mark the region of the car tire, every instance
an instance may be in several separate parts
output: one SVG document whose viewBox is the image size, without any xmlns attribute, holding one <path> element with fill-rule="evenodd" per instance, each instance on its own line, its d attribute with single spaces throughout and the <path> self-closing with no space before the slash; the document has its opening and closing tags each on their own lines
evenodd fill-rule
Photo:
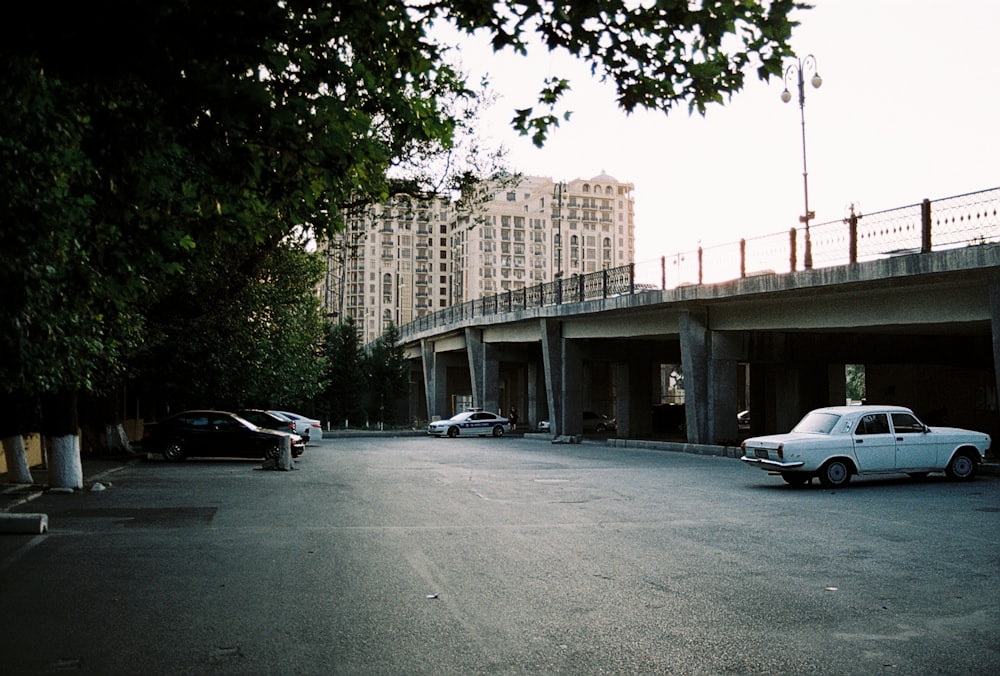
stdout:
<svg viewBox="0 0 1000 676">
<path fill-rule="evenodd" d="M 818 477 L 824 488 L 841 488 L 846 486 L 850 482 L 851 476 L 851 468 L 846 460 L 837 458 L 827 461 L 819 471 Z"/>
<path fill-rule="evenodd" d="M 957 451 L 946 467 L 945 472 L 948 477 L 953 480 L 965 481 L 970 480 L 975 476 L 977 467 L 976 462 L 968 451 Z"/>
<path fill-rule="evenodd" d="M 810 481 L 810 477 L 808 474 L 797 472 L 782 472 L 781 477 L 789 486 L 802 486 Z"/>
<path fill-rule="evenodd" d="M 264 456 L 265 460 L 271 460 L 276 461 L 280 459 L 281 455 L 281 442 L 275 442 L 266 448 Z"/>
<path fill-rule="evenodd" d="M 167 443 L 162 452 L 164 459 L 171 462 L 177 462 L 185 459 L 185 454 L 183 445 L 177 441 L 171 441 Z"/>
<path fill-rule="evenodd" d="M 447 436 L 450 438 L 455 438 L 459 436 L 460 432 L 457 427 L 450 427 L 447 432 Z"/>
<path fill-rule="evenodd" d="M 492 432 L 493 437 L 502 437 L 504 434 L 504 428 L 500 425 L 495 425 Z"/>
</svg>

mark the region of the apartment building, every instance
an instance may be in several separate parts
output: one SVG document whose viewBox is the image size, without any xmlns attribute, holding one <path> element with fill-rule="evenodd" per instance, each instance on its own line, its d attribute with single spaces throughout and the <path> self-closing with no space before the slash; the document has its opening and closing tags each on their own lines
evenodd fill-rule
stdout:
<svg viewBox="0 0 1000 676">
<path fill-rule="evenodd" d="M 548 177 L 521 177 L 516 186 L 503 186 L 472 207 L 461 208 L 447 197 L 398 195 L 385 204 L 374 205 L 348 216 L 345 229 L 326 248 L 328 264 L 323 296 L 329 316 L 354 317 L 364 343 L 374 340 L 392 323 L 400 325 L 449 305 L 570 276 L 628 264 L 634 260 L 634 186 L 603 173 L 592 178 L 559 183 Z"/>
</svg>

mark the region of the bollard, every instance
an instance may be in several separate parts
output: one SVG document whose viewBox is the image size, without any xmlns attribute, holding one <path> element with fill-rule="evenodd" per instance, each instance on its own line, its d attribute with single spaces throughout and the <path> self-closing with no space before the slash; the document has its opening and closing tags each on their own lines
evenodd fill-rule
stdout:
<svg viewBox="0 0 1000 676">
<path fill-rule="evenodd" d="M 281 441 L 281 447 L 279 455 L 276 459 L 265 458 L 263 462 L 262 468 L 266 469 L 289 470 L 293 469 L 293 463 L 291 451 L 291 437 L 287 435 L 283 435 Z"/>
<path fill-rule="evenodd" d="M 0 514 L 0 532 L 5 533 L 42 534 L 48 532 L 48 518 L 46 514 L 35 513 L 35 514 L 6 514 Z"/>
</svg>

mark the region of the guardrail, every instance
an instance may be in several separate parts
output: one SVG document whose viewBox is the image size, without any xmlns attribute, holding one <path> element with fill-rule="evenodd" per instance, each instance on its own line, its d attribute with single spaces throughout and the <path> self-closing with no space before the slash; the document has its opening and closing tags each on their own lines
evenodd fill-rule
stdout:
<svg viewBox="0 0 1000 676">
<path fill-rule="evenodd" d="M 686 285 L 713 284 L 761 274 L 783 274 L 797 271 L 806 245 L 806 231 L 794 228 L 789 231 L 696 250 L 566 278 L 487 296 L 443 309 L 416 319 L 400 327 L 401 337 L 404 341 L 418 333 L 480 316 L 492 315 L 537 307 L 599 299 L 653 289 L 666 289 Z M 829 267 L 894 256 L 948 249 L 1000 241 L 1000 188 L 995 188 L 862 215 L 852 212 L 845 219 L 812 225 L 809 232 L 813 268 Z"/>
</svg>

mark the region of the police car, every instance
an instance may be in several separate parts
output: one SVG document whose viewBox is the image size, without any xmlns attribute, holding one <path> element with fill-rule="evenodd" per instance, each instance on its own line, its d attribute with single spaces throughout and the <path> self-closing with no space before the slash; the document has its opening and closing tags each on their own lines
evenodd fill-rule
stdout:
<svg viewBox="0 0 1000 676">
<path fill-rule="evenodd" d="M 488 412 L 480 410 L 470 410 L 458 414 L 448 419 L 431 422 L 428 427 L 428 434 L 437 437 L 446 436 L 450 438 L 461 436 L 487 436 L 502 437 L 509 422 L 507 418 Z"/>
</svg>

